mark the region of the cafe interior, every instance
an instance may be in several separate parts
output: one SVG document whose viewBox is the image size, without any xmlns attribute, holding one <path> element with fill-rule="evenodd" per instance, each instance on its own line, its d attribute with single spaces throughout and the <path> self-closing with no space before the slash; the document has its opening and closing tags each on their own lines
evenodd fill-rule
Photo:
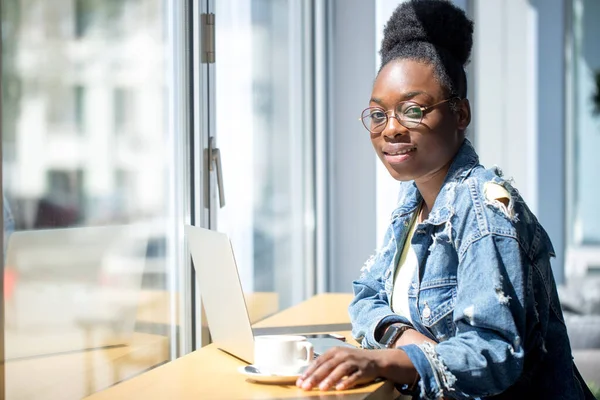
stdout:
<svg viewBox="0 0 600 400">
<path fill-rule="evenodd" d="M 294 399 L 298 398 L 393 399 L 399 395 L 392 383 L 381 381 L 338 393 L 303 391 L 289 382 L 258 382 L 243 371 L 248 360 L 218 342 L 221 337 L 280 327 L 335 335 L 354 345 L 348 307 L 353 298 L 352 283 L 383 240 L 400 188 L 378 159 L 359 117 L 367 105 L 380 62 L 379 53 L 384 25 L 400 0 L 2 0 L 1 176 L 4 231 L 0 397 L 12 400 L 79 399 Z M 600 167 L 600 91 L 599 2 L 595 0 L 453 0 L 475 23 L 473 51 L 467 69 L 470 102 L 475 115 L 466 133 L 486 167 L 500 166 L 546 229 L 557 252 L 552 265 L 577 366 L 590 387 L 600 393 L 600 192 L 596 174 Z"/>
</svg>

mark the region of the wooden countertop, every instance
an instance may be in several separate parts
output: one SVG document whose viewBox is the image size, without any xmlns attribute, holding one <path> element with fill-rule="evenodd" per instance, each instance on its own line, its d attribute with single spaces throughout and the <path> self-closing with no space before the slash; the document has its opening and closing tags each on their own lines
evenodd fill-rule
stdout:
<svg viewBox="0 0 600 400">
<path fill-rule="evenodd" d="M 339 392 L 334 391 L 324 392 L 317 391 L 305 392 L 292 385 L 273 385 L 252 383 L 236 370 L 245 363 L 221 351 L 212 344 L 115 386 L 90 396 L 89 400 L 128 399 L 163 399 L 167 398 L 188 399 L 225 399 L 229 400 L 244 399 L 345 399 L 349 400 L 368 399 L 391 399 L 394 395 L 393 385 L 388 382 L 380 382 L 352 390 Z M 351 294 L 322 294 L 274 315 L 256 324 L 255 327 L 292 326 L 302 326 L 328 324 L 336 325 L 349 324 L 347 307 L 352 298 Z M 341 331 L 348 338 L 351 342 L 350 331 Z"/>
</svg>

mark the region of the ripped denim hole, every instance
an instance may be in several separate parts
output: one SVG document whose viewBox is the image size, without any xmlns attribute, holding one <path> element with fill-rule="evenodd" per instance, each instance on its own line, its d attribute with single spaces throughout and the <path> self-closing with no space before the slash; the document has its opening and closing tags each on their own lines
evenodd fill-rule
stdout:
<svg viewBox="0 0 600 400">
<path fill-rule="evenodd" d="M 494 288 L 498 299 L 499 303 L 504 305 L 508 305 L 510 300 L 511 300 L 511 297 L 506 295 L 503 291 L 503 287 L 502 283 L 503 279 L 504 278 L 500 277 Z"/>
</svg>

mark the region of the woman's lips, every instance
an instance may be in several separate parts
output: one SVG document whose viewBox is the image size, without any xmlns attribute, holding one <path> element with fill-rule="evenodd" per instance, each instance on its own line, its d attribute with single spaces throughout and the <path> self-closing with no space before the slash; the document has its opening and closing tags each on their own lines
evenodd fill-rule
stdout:
<svg viewBox="0 0 600 400">
<path fill-rule="evenodd" d="M 391 148 L 387 148 L 383 150 L 383 154 L 387 162 L 391 164 L 396 164 L 401 163 L 411 158 L 416 150 L 416 147 L 412 146 L 399 146 Z"/>
</svg>

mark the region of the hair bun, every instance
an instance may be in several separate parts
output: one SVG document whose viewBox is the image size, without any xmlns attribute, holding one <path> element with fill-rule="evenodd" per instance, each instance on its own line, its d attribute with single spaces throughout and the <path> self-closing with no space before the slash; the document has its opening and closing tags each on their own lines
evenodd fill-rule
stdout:
<svg viewBox="0 0 600 400">
<path fill-rule="evenodd" d="M 385 55 L 398 46 L 402 46 L 412 42 L 427 42 L 438 48 L 443 48 L 448 52 L 463 66 L 469 62 L 473 41 L 473 22 L 468 18 L 463 10 L 446 0 L 410 0 L 399 5 L 391 16 L 384 29 L 381 50 L 382 59 L 388 58 Z"/>
</svg>

